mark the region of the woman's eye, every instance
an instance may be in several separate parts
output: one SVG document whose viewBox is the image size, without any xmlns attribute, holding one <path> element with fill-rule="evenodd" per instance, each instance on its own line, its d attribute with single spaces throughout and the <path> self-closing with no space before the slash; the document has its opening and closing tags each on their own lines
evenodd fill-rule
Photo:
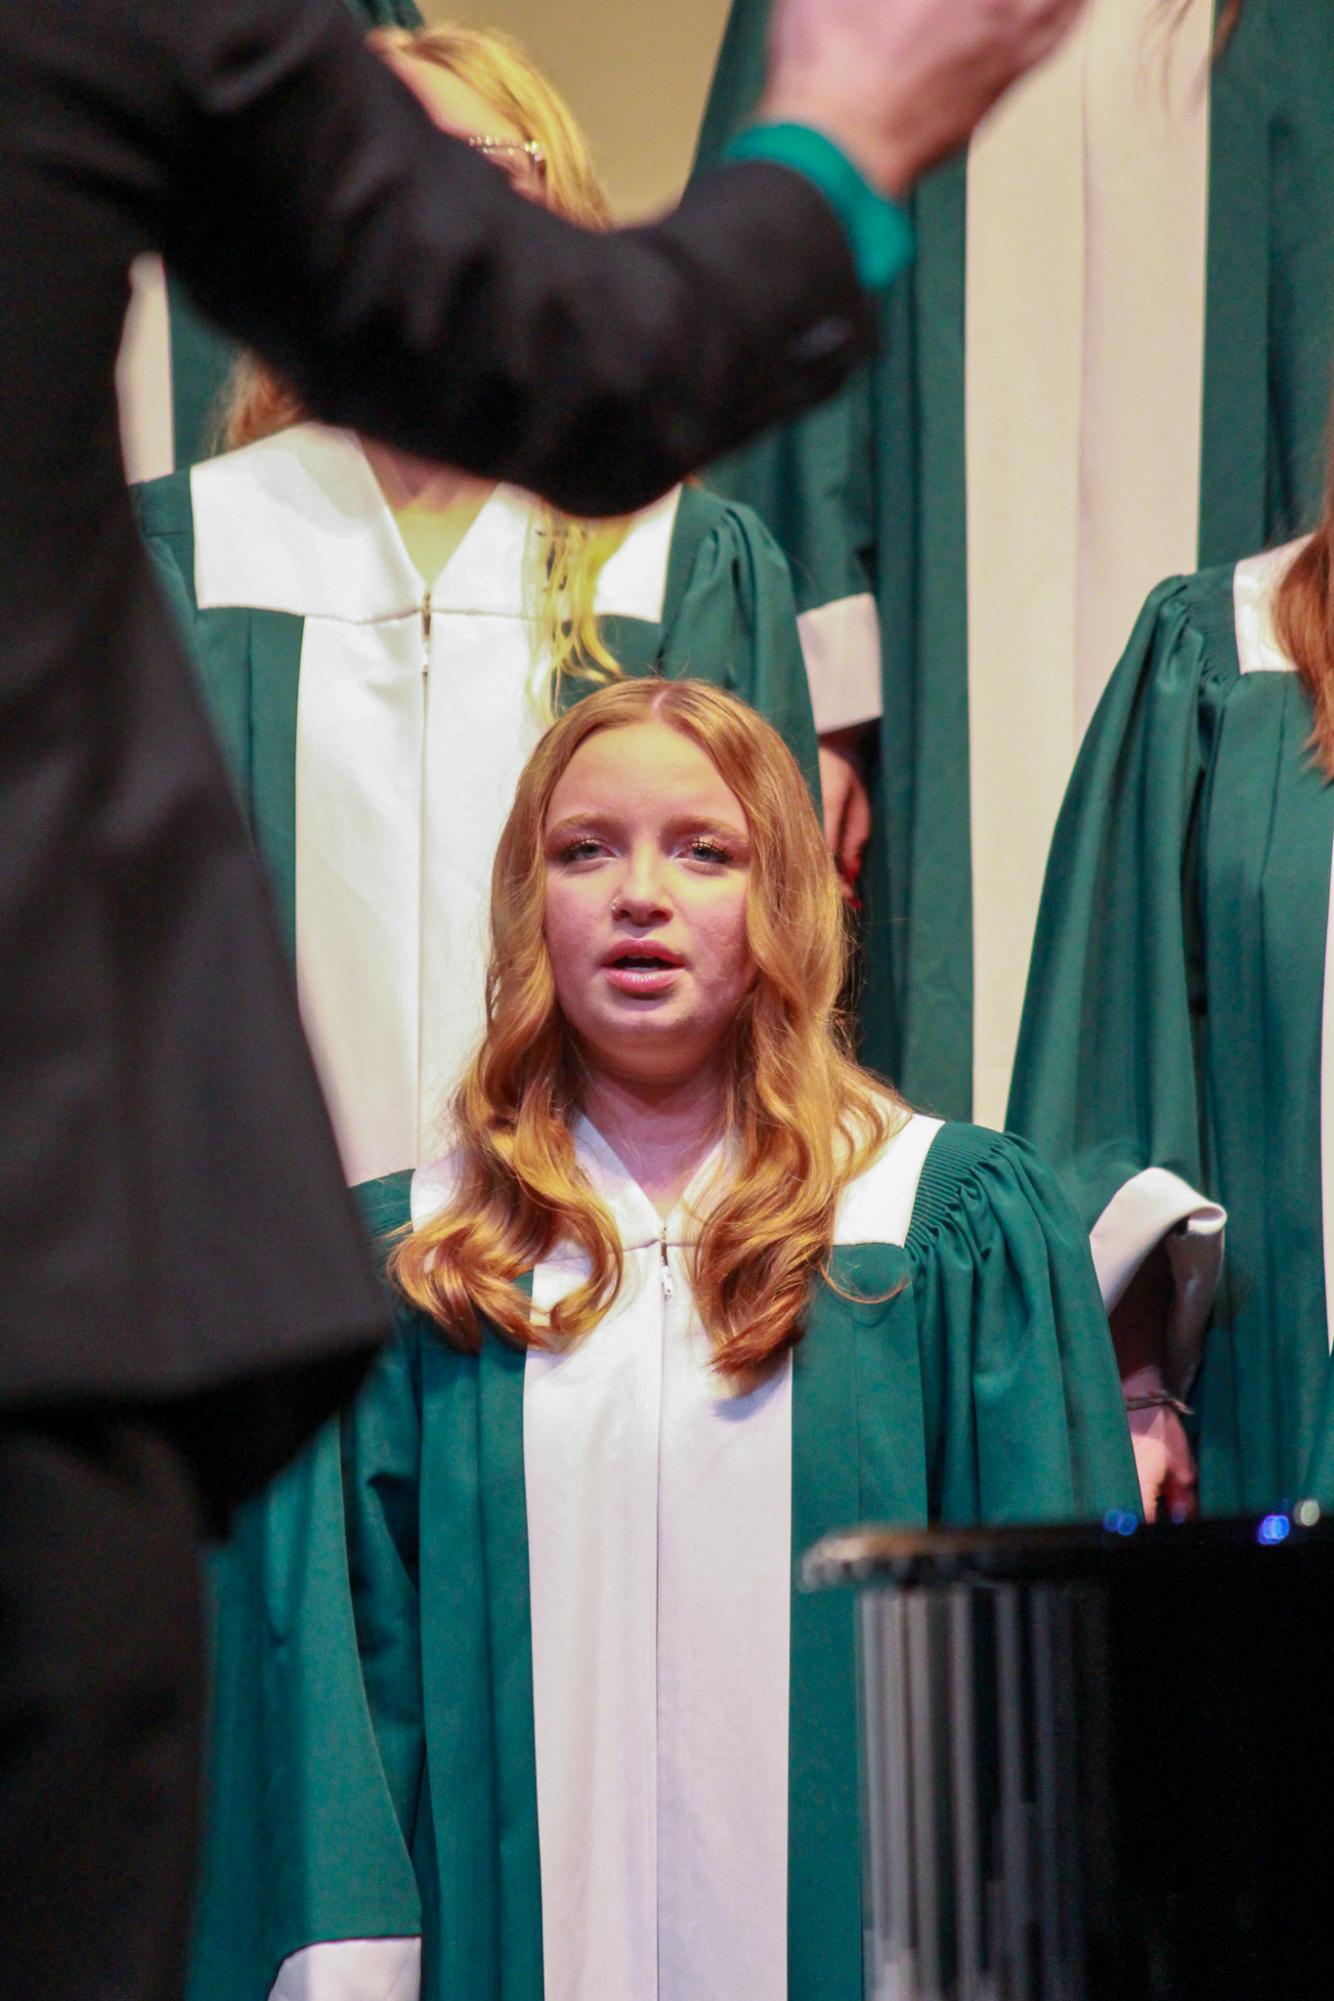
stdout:
<svg viewBox="0 0 1334 2001">
<path fill-rule="evenodd" d="M 717 865 L 727 864 L 732 858 L 731 851 L 722 843 L 709 837 L 696 837 L 690 844 L 689 852 L 693 858 Z"/>
<path fill-rule="evenodd" d="M 573 839 L 563 844 L 558 851 L 558 862 L 566 865 L 583 860 L 595 859 L 601 850 L 601 844 L 593 837 L 587 836 Z"/>
</svg>

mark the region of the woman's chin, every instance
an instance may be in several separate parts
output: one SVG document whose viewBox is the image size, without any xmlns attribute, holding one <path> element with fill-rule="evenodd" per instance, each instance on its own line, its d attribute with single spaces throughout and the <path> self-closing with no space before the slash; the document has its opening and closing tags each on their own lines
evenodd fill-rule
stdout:
<svg viewBox="0 0 1334 2001">
<path fill-rule="evenodd" d="M 721 1036 L 707 1039 L 681 1035 L 679 1025 L 656 1021 L 646 1010 L 632 1026 L 619 1025 L 615 1034 L 580 1037 L 585 1070 L 592 1078 L 602 1077 L 629 1085 L 676 1086 L 686 1087 L 714 1067 L 722 1042 Z"/>
</svg>

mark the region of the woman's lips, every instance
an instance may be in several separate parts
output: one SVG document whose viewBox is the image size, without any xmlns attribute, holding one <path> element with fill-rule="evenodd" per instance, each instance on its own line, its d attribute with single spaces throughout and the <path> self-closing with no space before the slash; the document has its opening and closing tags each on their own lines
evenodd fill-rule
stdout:
<svg viewBox="0 0 1334 2001">
<path fill-rule="evenodd" d="M 625 954 L 604 962 L 603 970 L 610 983 L 616 990 L 637 997 L 652 997 L 670 990 L 683 968 L 675 958 L 646 953 L 641 955 Z"/>
</svg>

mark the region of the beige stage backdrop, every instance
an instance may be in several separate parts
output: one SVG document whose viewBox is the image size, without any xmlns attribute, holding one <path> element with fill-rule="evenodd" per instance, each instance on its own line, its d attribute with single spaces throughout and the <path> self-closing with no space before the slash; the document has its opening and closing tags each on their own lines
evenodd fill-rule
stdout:
<svg viewBox="0 0 1334 2001">
<path fill-rule="evenodd" d="M 673 203 L 685 183 L 728 10 L 727 0 L 676 0 L 670 9 L 638 0 L 598 8 L 583 0 L 499 0 L 487 9 L 451 7 L 440 0 L 417 0 L 428 23 L 453 19 L 500 27 L 515 35 L 562 90 L 591 140 L 600 171 L 619 219 L 637 219 Z"/>
</svg>

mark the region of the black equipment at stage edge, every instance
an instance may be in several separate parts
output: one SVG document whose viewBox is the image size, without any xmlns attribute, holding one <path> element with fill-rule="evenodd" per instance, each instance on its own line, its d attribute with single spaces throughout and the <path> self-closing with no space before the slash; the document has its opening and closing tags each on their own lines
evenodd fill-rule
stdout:
<svg viewBox="0 0 1334 2001">
<path fill-rule="evenodd" d="M 1309 1502 L 1259 1519 L 1145 1527 L 1134 1515 L 1111 1515 L 1101 1527 L 908 1532 L 864 1528 L 825 1538 L 803 1561 L 806 1587 L 855 1587 L 860 1665 L 867 2001 L 1305 2001 L 1334 1994 L 1334 1523 Z"/>
</svg>

